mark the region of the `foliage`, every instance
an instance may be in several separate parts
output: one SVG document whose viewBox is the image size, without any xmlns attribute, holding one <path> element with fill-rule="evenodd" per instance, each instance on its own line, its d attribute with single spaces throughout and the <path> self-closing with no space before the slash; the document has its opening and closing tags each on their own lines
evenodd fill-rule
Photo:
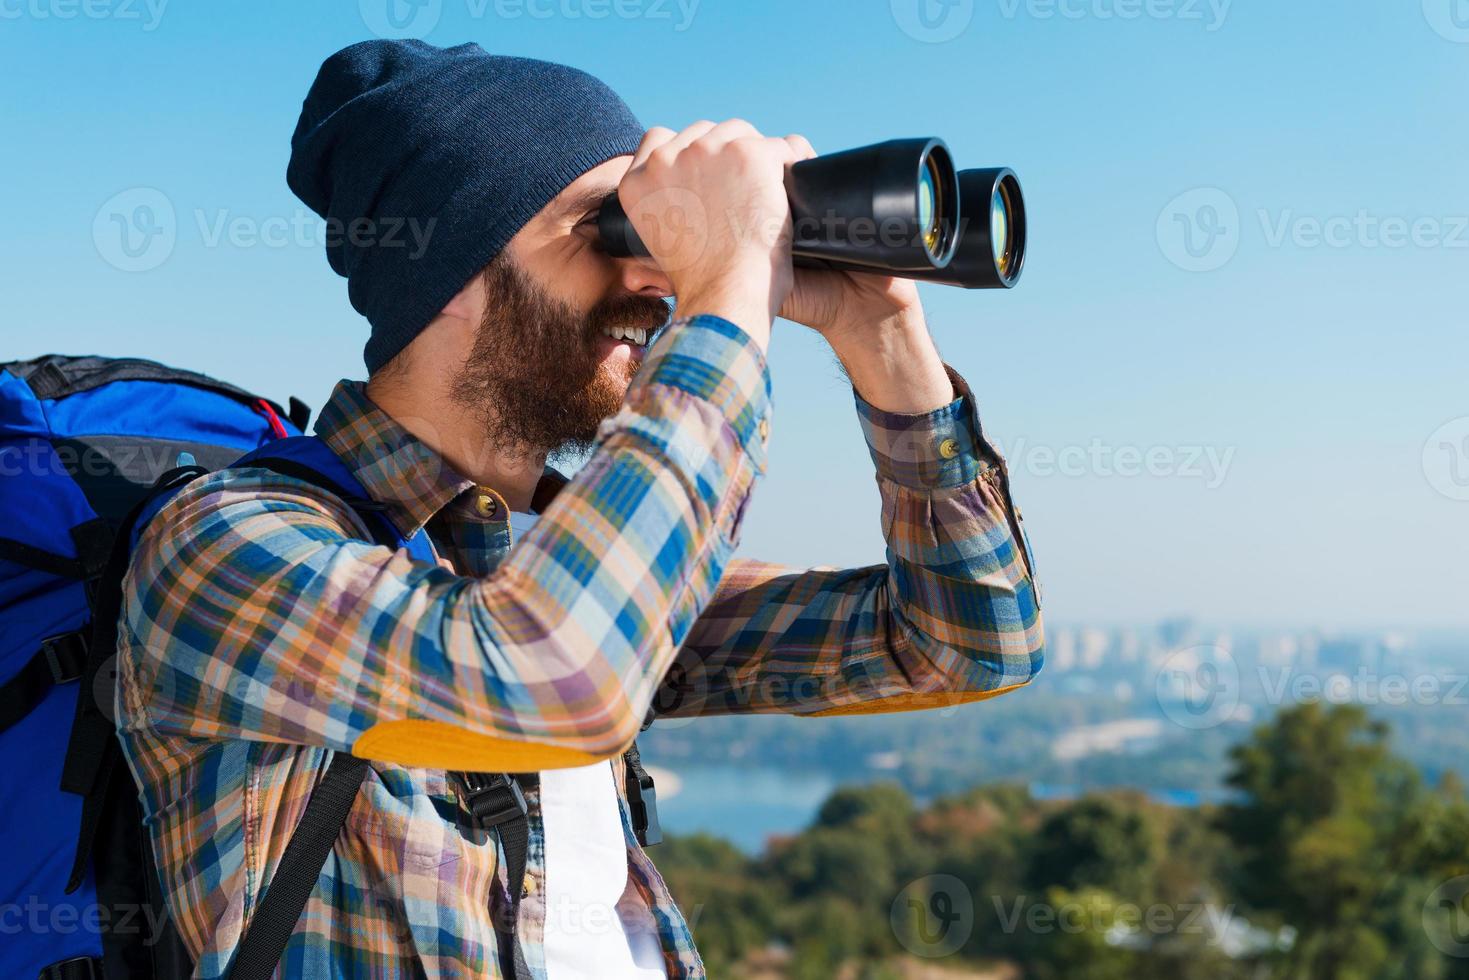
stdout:
<svg viewBox="0 0 1469 980">
<path fill-rule="evenodd" d="M 1071 801 L 1039 801 L 1011 784 L 978 787 L 919 806 L 895 783 L 839 789 L 828 798 L 809 827 L 751 857 L 709 836 L 677 837 L 651 852 L 692 923 L 711 975 L 722 978 L 1034 977 L 1038 980 L 1256 980 L 1265 977 L 1341 980 L 1396 977 L 1453 980 L 1469 979 L 1469 956 L 1445 955 L 1429 935 L 1459 935 L 1469 923 L 1469 910 L 1432 906 L 1434 889 L 1469 870 L 1469 806 L 1462 783 L 1448 776 L 1431 788 L 1392 749 L 1387 728 L 1358 708 L 1307 704 L 1283 711 L 1230 752 L 1229 781 L 1240 801 L 1221 808 L 1186 809 L 1161 805 L 1137 793 L 1093 793 Z M 933 928 L 914 937 L 915 918 L 931 914 Z"/>
</svg>

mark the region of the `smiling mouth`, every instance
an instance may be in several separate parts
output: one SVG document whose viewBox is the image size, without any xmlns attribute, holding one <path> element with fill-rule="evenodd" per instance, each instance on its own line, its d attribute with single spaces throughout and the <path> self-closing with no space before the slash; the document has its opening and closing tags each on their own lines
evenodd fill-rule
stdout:
<svg viewBox="0 0 1469 980">
<path fill-rule="evenodd" d="M 613 326 L 603 328 L 600 332 L 601 336 L 609 337 L 615 341 L 623 341 L 638 347 L 645 347 L 652 331 L 642 327 L 627 327 Z"/>
</svg>

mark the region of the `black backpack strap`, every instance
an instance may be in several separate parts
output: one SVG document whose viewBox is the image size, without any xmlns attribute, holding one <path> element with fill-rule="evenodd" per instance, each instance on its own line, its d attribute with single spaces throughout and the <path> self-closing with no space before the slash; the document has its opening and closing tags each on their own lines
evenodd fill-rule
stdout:
<svg viewBox="0 0 1469 980">
<path fill-rule="evenodd" d="M 634 831 L 641 846 L 646 847 L 660 843 L 663 839 L 657 812 L 654 780 L 641 763 L 638 747 L 635 740 L 625 752 L 623 758 L 625 769 L 625 789 Z"/>
<path fill-rule="evenodd" d="M 229 973 L 230 980 L 269 980 L 279 965 L 281 957 L 347 817 L 368 769 L 367 761 L 342 752 L 334 754 L 322 782 L 313 790 L 301 821 L 290 839 L 281 861 L 239 944 L 234 964 Z"/>
<path fill-rule="evenodd" d="M 299 432 L 306 432 L 312 412 L 311 407 L 295 396 L 291 396 L 288 401 L 287 417 Z"/>
<path fill-rule="evenodd" d="M 470 826 L 495 832 L 504 851 L 506 866 L 506 907 L 493 918 L 499 941 L 503 975 L 514 980 L 530 980 L 531 974 L 514 936 L 519 899 L 523 888 L 529 841 L 528 809 L 523 790 L 515 776 L 502 773 L 454 772 L 448 775 L 459 799 L 462 819 Z"/>
<path fill-rule="evenodd" d="M 49 694 L 53 687 L 76 680 L 82 676 L 86 665 L 88 646 L 88 629 L 82 628 L 43 639 L 38 651 L 15 675 L 0 686 L 0 732 L 5 731 L 25 717 Z"/>
<path fill-rule="evenodd" d="M 80 578 L 84 577 L 84 571 L 78 559 L 55 553 L 15 539 L 0 537 L 0 559 L 52 574 L 61 577 Z"/>
<path fill-rule="evenodd" d="M 99 957 L 74 957 L 65 960 L 54 962 L 43 967 L 39 973 L 39 980 L 104 980 L 103 960 Z"/>
<path fill-rule="evenodd" d="M 45 638 L 34 655 L 16 674 L 0 685 L 0 732 L 7 730 L 34 710 L 56 685 L 75 681 L 82 676 L 87 660 L 89 626 Z M 81 580 L 84 584 L 88 603 L 94 605 L 101 576 L 105 573 L 113 542 L 112 530 L 104 519 L 94 518 L 71 528 L 76 558 L 60 555 L 14 539 L 0 538 L 0 558 L 61 577 Z"/>
<path fill-rule="evenodd" d="M 79 696 L 62 773 L 61 790 L 83 796 L 78 846 L 65 892 L 73 893 L 81 884 L 90 865 L 93 844 L 108 800 L 112 779 L 120 761 L 120 751 L 110 704 L 105 711 L 89 693 L 98 691 L 97 676 L 104 669 L 110 670 L 117 645 L 117 629 L 122 607 L 122 583 L 128 567 L 134 527 L 157 496 L 174 490 L 207 471 L 199 466 L 175 468 L 161 475 L 152 490 L 125 516 L 115 536 L 110 536 L 110 551 L 104 563 L 93 557 L 91 562 L 103 566 L 95 579 L 92 631 L 84 670 L 81 677 L 83 696 Z"/>
<path fill-rule="evenodd" d="M 507 889 L 512 906 L 517 902 L 523 886 L 528 846 L 528 809 L 523 791 L 515 777 L 502 773 L 455 772 L 449 775 L 461 804 L 461 814 L 470 825 L 485 830 L 495 830 L 506 853 L 507 871 Z"/>
<path fill-rule="evenodd" d="M 77 557 L 65 556 L 15 539 L 0 537 L 0 559 L 8 561 L 59 576 L 86 580 L 93 579 L 103 571 L 112 543 L 112 532 L 104 518 L 94 518 L 73 526 L 70 530 Z"/>
</svg>

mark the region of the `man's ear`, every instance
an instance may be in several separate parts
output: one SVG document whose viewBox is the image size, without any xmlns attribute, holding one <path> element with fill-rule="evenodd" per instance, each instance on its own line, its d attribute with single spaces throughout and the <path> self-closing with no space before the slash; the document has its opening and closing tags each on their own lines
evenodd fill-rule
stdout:
<svg viewBox="0 0 1469 980">
<path fill-rule="evenodd" d="M 481 322 L 485 304 L 485 287 L 484 276 L 482 272 L 475 274 L 449 301 L 441 311 L 440 316 L 466 322 L 475 326 Z"/>
</svg>

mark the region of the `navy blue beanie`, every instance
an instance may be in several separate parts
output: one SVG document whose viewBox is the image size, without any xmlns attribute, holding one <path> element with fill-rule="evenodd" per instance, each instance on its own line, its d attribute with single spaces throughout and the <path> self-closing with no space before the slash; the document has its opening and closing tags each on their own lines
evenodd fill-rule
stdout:
<svg viewBox="0 0 1469 980">
<path fill-rule="evenodd" d="M 295 194 L 327 222 L 327 255 L 333 270 L 347 278 L 350 301 L 373 328 L 363 355 L 370 374 L 404 348 L 537 212 L 577 177 L 608 159 L 635 151 L 644 130 L 628 106 L 604 83 L 574 68 L 531 59 L 490 55 L 473 42 L 445 49 L 417 40 L 375 40 L 349 46 L 326 59 L 307 95 L 293 138 L 286 180 Z"/>
</svg>

